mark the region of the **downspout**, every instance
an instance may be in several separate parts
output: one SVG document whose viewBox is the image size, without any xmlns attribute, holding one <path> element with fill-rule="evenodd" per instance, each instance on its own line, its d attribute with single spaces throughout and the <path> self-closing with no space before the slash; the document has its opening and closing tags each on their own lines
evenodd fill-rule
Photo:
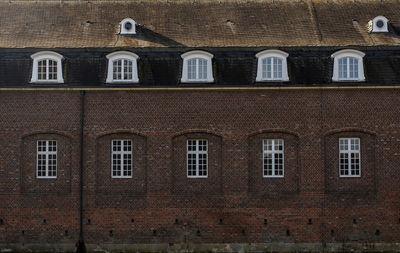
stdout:
<svg viewBox="0 0 400 253">
<path fill-rule="evenodd" d="M 84 116 L 85 94 L 85 90 L 81 90 L 81 101 L 80 122 L 80 158 L 79 179 L 79 227 L 79 241 L 77 247 L 77 252 L 79 253 L 86 252 L 83 233 L 83 166 L 84 136 Z"/>
</svg>

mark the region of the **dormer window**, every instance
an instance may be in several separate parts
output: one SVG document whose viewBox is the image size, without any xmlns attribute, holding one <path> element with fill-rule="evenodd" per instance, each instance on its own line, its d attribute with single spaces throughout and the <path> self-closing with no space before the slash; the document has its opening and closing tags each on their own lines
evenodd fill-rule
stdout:
<svg viewBox="0 0 400 253">
<path fill-rule="evenodd" d="M 257 75 L 256 80 L 257 82 L 268 81 L 289 81 L 287 69 L 287 60 L 288 54 L 282 51 L 278 50 L 266 50 L 255 54 L 258 59 L 257 70 Z"/>
<path fill-rule="evenodd" d="M 376 16 L 372 21 L 372 32 L 388 32 L 388 19 L 383 16 Z"/>
<path fill-rule="evenodd" d="M 136 23 L 133 19 L 129 18 L 124 18 L 120 23 L 120 34 L 136 34 Z"/>
<path fill-rule="evenodd" d="M 365 54 L 361 52 L 356 50 L 347 49 L 343 50 L 333 53 L 330 57 L 334 58 L 334 66 L 332 80 L 335 81 L 365 81 L 364 73 L 363 58 Z"/>
<path fill-rule="evenodd" d="M 117 52 L 111 53 L 106 56 L 108 60 L 108 69 L 106 83 L 135 83 L 139 82 L 137 71 L 137 60 L 139 57 L 135 54 L 130 52 L 124 51 Z"/>
<path fill-rule="evenodd" d="M 186 83 L 209 83 L 214 81 L 212 70 L 212 61 L 213 55 L 207 52 L 201 51 L 193 51 L 180 55 L 183 59 L 183 68 L 181 82 Z"/>
<path fill-rule="evenodd" d="M 33 60 L 33 65 L 32 72 L 31 83 L 63 83 L 64 81 L 62 75 L 62 62 L 63 56 L 57 53 L 49 51 L 41 51 L 30 56 Z"/>
</svg>

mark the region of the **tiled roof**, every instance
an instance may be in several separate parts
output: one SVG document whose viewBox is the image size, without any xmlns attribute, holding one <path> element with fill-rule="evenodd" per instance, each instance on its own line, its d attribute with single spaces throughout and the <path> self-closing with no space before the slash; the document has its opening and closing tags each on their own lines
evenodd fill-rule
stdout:
<svg viewBox="0 0 400 253">
<path fill-rule="evenodd" d="M 379 0 L 361 1 L 312 1 L 264 0 L 248 1 L 236 0 L 214 1 L 208 0 L 189 1 L 185 0 L 173 1 L 15 1 L 0 0 L 0 48 L 73 48 L 146 47 L 276 47 L 333 46 L 400 46 L 400 1 L 383 1 Z M 368 21 L 381 14 L 390 20 L 390 33 L 368 33 Z M 126 17 L 132 18 L 138 23 L 137 34 L 132 36 L 119 36 L 119 22 Z"/>
</svg>

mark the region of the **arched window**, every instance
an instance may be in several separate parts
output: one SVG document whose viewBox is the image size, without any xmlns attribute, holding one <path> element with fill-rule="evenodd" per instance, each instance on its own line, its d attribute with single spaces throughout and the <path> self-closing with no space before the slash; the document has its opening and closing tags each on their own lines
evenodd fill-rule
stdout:
<svg viewBox="0 0 400 253">
<path fill-rule="evenodd" d="M 331 57 L 334 58 L 334 66 L 332 80 L 335 81 L 364 81 L 365 79 L 364 75 L 363 58 L 365 54 L 361 52 L 356 50 L 347 49 L 343 50 L 333 53 Z"/>
<path fill-rule="evenodd" d="M 288 54 L 282 51 L 278 50 L 266 50 L 255 54 L 258 59 L 257 75 L 256 80 L 257 82 L 264 81 L 289 81 L 287 70 L 287 60 Z"/>
<path fill-rule="evenodd" d="M 125 34 L 136 34 L 136 23 L 133 19 L 129 18 L 124 18 L 120 23 L 120 34 L 124 35 Z"/>
<path fill-rule="evenodd" d="M 181 82 L 188 83 L 194 82 L 198 82 L 209 83 L 214 81 L 212 70 L 212 61 L 213 55 L 207 52 L 201 51 L 191 51 L 181 55 L 183 59 L 183 66 Z"/>
<path fill-rule="evenodd" d="M 111 53 L 106 56 L 109 61 L 108 64 L 108 71 L 106 83 L 121 83 L 126 82 L 131 83 L 135 83 L 139 82 L 137 71 L 137 60 L 139 57 L 135 54 L 130 52 L 125 51 L 121 51 L 117 52 Z"/>
<path fill-rule="evenodd" d="M 32 76 L 31 81 L 33 83 L 63 83 L 64 81 L 62 75 L 62 65 L 61 61 L 63 58 L 63 56 L 57 53 L 49 51 L 41 51 L 30 56 L 33 60 Z"/>
</svg>

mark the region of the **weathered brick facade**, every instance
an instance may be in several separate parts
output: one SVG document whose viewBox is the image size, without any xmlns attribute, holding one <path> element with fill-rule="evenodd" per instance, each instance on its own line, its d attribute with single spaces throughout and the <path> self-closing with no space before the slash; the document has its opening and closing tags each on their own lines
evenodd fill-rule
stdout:
<svg viewBox="0 0 400 253">
<path fill-rule="evenodd" d="M 373 250 L 382 243 L 400 242 L 400 155 L 400 90 L 371 88 L 291 89 L 248 88 L 225 90 L 200 89 L 156 90 L 88 90 L 85 95 L 84 140 L 84 235 L 86 244 L 166 244 L 168 248 L 181 243 L 207 244 L 288 243 L 340 244 L 344 251 L 347 243 L 362 243 L 365 249 Z M 79 169 L 80 91 L 70 90 L 4 91 L 0 91 L 0 220 L 0 244 L 27 244 L 31 243 L 74 244 L 79 238 Z M 339 137 L 358 137 L 361 141 L 361 178 L 339 178 L 338 173 L 338 141 Z M 261 141 L 265 138 L 280 138 L 285 140 L 285 178 L 262 178 Z M 133 140 L 133 177 L 129 179 L 111 179 L 110 151 L 111 139 L 128 138 Z M 188 138 L 208 139 L 209 145 L 209 178 L 186 178 L 186 142 Z M 36 140 L 51 139 L 58 141 L 58 179 L 37 179 L 35 175 Z"/>
</svg>

